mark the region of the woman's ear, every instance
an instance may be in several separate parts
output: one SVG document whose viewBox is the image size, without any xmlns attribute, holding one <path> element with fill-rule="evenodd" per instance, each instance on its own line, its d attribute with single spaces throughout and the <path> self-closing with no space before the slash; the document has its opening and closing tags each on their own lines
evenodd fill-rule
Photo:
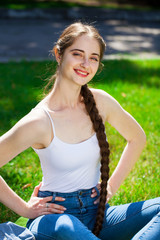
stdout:
<svg viewBox="0 0 160 240">
<path fill-rule="evenodd" d="M 55 57 L 58 64 L 59 66 L 60 62 L 60 58 L 61 59 L 60 55 L 58 51 L 58 48 L 56 47 L 55 46 L 54 51 Z"/>
</svg>

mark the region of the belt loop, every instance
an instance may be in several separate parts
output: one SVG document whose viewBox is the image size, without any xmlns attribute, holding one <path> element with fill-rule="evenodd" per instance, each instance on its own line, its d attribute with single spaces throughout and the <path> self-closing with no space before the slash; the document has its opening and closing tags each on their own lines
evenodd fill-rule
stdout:
<svg viewBox="0 0 160 240">
<path fill-rule="evenodd" d="M 96 191 L 98 196 L 100 195 L 100 191 L 99 190 L 96 186 L 94 187 Z"/>
<path fill-rule="evenodd" d="M 81 189 L 79 192 L 79 195 L 82 195 L 83 193 L 83 191 Z"/>
<path fill-rule="evenodd" d="M 56 193 L 54 191 L 52 196 L 53 196 L 52 198 L 52 202 L 54 202 L 56 197 Z"/>
</svg>

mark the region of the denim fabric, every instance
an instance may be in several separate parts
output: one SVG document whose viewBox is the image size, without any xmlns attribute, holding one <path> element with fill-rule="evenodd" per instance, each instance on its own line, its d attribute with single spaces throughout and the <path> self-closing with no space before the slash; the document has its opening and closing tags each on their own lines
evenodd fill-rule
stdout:
<svg viewBox="0 0 160 240">
<path fill-rule="evenodd" d="M 17 225 L 11 222 L 6 222 L 8 223 L 4 223 L 0 224 L 0 240 L 35 240 L 35 238 L 31 232 L 27 229 L 23 227 Z"/>
<path fill-rule="evenodd" d="M 35 236 L 37 240 L 81 240 L 96 240 L 100 239 L 105 240 L 158 240 L 160 239 L 160 198 L 134 203 L 116 206 L 110 206 L 106 203 L 106 207 L 104 220 L 103 227 L 98 237 L 95 236 L 92 232 L 95 222 L 97 212 L 98 204 L 95 205 L 94 202 L 99 195 L 98 188 L 97 190 L 98 196 L 94 198 L 91 198 L 92 189 L 88 190 L 80 190 L 75 192 L 69 193 L 60 193 L 45 191 L 39 191 L 39 197 L 53 196 L 52 202 L 63 206 L 68 209 L 62 214 L 54 214 L 44 215 L 37 218 L 28 221 L 27 226 L 30 230 Z M 56 202 L 55 199 L 56 195 L 65 198 L 66 200 L 62 202 Z"/>
<path fill-rule="evenodd" d="M 99 239 L 120 240 L 160 240 L 160 198 L 156 198 L 150 200 L 139 202 L 127 204 L 116 206 L 112 206 L 107 209 L 106 210 L 103 228 L 99 236 L 101 238 Z"/>
</svg>

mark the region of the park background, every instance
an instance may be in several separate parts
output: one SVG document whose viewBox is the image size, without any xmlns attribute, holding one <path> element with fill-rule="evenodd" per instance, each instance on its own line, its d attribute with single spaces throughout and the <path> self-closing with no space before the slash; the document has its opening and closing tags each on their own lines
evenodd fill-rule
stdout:
<svg viewBox="0 0 160 240">
<path fill-rule="evenodd" d="M 133 201 L 139 201 L 160 196 L 160 167 L 159 150 L 160 142 L 159 137 L 160 121 L 159 123 L 160 111 L 160 100 L 159 96 L 160 78 L 160 50 L 159 46 L 160 24 L 160 4 L 156 1 L 144 0 L 139 3 L 139 1 L 111 1 L 99 0 L 87 1 L 83 0 L 75 1 L 39 1 L 8 0 L 0 2 L 0 26 L 1 30 L 0 43 L 0 136 L 8 130 L 20 119 L 32 109 L 44 95 L 43 89 L 49 78 L 54 72 L 56 65 L 54 59 L 49 53 L 53 45 L 61 30 L 68 24 L 78 19 L 92 23 L 99 28 L 107 43 L 107 49 L 104 58 L 104 69 L 96 76 L 90 85 L 94 87 L 103 89 L 116 98 L 123 108 L 133 115 L 143 128 L 147 137 L 147 142 L 143 152 L 132 171 L 109 204 L 121 204 Z M 31 148 L 29 148 L 0 169 L 0 173 L 12 189 L 25 200 L 29 200 L 31 194 L 34 188 L 41 180 L 42 174 L 38 157 Z M 118 161 L 126 143 L 119 133 L 108 124 L 106 124 L 106 131 L 111 150 L 110 163 L 110 168 L 112 173 Z M 20 217 L 0 203 L 0 222 L 15 221 Z M 51 35 L 47 35 L 50 30 L 46 28 L 47 25 L 52 26 L 54 30 Z M 36 27 L 41 31 L 42 35 L 38 35 Z M 105 29 L 109 29 L 108 33 Z M 116 31 L 116 28 L 121 29 Z"/>
</svg>

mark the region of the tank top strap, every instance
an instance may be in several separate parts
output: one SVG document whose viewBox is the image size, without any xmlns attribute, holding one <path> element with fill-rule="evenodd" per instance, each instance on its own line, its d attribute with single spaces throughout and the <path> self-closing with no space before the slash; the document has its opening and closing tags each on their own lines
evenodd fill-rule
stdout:
<svg viewBox="0 0 160 240">
<path fill-rule="evenodd" d="M 55 138 L 56 134 L 53 120 L 49 112 L 46 107 L 42 106 L 41 107 L 37 107 L 33 109 L 43 109 L 48 116 L 51 122 L 52 127 L 54 136 Z"/>
<path fill-rule="evenodd" d="M 53 131 L 54 136 L 55 138 L 56 134 L 53 120 L 47 108 L 43 107 L 42 108 L 46 113 L 50 119 Z"/>
</svg>

